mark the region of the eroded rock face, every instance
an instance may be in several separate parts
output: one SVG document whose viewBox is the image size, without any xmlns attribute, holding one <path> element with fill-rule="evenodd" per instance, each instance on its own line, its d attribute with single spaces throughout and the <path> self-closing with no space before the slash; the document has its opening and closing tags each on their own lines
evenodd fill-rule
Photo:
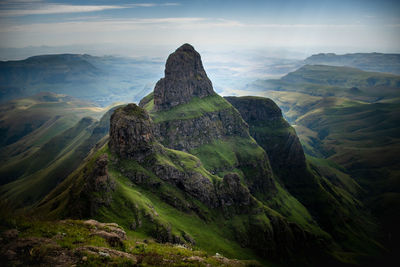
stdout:
<svg viewBox="0 0 400 267">
<path fill-rule="evenodd" d="M 110 137 L 109 146 L 111 151 L 115 153 L 120 157 L 134 159 L 140 162 L 145 158 L 154 152 L 154 148 L 153 144 L 155 140 L 153 133 L 153 126 L 149 116 L 145 110 L 132 103 L 115 111 L 111 117 L 110 124 Z"/>
<path fill-rule="evenodd" d="M 218 203 L 214 188 L 212 183 L 210 180 L 199 173 L 189 170 L 181 171 L 171 166 L 166 165 L 156 164 L 153 168 L 154 173 L 160 178 L 173 184 L 180 189 L 185 192 L 211 207 L 218 207 Z"/>
<path fill-rule="evenodd" d="M 215 140 L 230 136 L 238 136 L 248 138 L 250 138 L 247 125 L 240 116 L 237 111 L 232 108 L 213 112 L 205 113 L 201 116 L 196 118 L 184 120 L 175 120 L 167 121 L 155 124 L 154 130 L 157 140 L 164 145 L 170 148 L 187 152 L 202 145 L 210 143 Z"/>
<path fill-rule="evenodd" d="M 195 96 L 202 98 L 215 93 L 214 92 L 211 81 L 209 80 L 203 67 L 200 55 L 190 44 L 184 44 L 168 57 L 165 68 L 165 77 L 159 80 L 156 85 L 154 91 L 154 98 L 155 110 L 164 110 L 180 104 L 187 103 Z"/>
</svg>

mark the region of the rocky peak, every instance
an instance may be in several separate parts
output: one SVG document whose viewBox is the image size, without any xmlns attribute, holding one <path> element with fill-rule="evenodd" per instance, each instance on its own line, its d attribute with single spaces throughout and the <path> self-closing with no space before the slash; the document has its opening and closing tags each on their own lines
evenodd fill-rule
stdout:
<svg viewBox="0 0 400 267">
<path fill-rule="evenodd" d="M 124 107 L 118 109 L 112 114 L 110 122 L 110 139 L 109 143 L 110 149 L 120 157 L 134 159 L 138 161 L 142 161 L 146 157 L 154 152 L 154 148 L 153 144 L 155 140 L 153 133 L 153 128 L 151 120 L 146 111 L 135 104 L 129 104 Z"/>
<path fill-rule="evenodd" d="M 203 67 L 200 54 L 189 44 L 184 44 L 168 57 L 165 67 L 165 77 L 159 80 L 156 85 L 154 91 L 154 100 L 155 110 L 164 110 L 180 104 L 188 103 L 194 96 L 201 98 L 211 95 L 215 93 L 213 89 L 212 84 L 207 75 Z"/>
</svg>

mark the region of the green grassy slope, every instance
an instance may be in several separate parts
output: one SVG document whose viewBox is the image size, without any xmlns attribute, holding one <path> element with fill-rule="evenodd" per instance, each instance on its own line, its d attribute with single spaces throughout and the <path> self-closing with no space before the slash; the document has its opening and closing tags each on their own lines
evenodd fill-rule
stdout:
<svg viewBox="0 0 400 267">
<path fill-rule="evenodd" d="M 172 236 L 175 240 L 188 240 L 187 236 L 195 240 L 195 247 L 205 251 L 212 255 L 217 252 L 223 255 L 240 259 L 257 259 L 266 266 L 272 264 L 256 255 L 257 250 L 263 251 L 264 247 L 261 235 L 267 231 L 278 238 L 281 234 L 278 225 L 282 228 L 285 221 L 295 223 L 312 236 L 328 241 L 331 237 L 317 226 L 304 206 L 278 185 L 279 194 L 268 202 L 268 207 L 260 203 L 249 213 L 243 211 L 238 214 L 231 209 L 223 211 L 209 208 L 177 188 L 163 181 L 153 173 L 149 172 L 148 167 L 131 160 L 116 160 L 114 155 L 109 152 L 107 147 L 104 147 L 93 155 L 79 168 L 45 198 L 35 209 L 36 213 L 43 214 L 47 218 L 53 218 L 77 217 L 77 211 L 74 205 L 80 196 L 86 180 L 85 176 L 89 173 L 97 157 L 106 152 L 109 156 L 109 174 L 115 182 L 115 190 L 112 194 L 112 201 L 109 205 L 101 206 L 93 217 L 101 221 L 111 221 L 116 222 L 125 228 L 131 236 L 141 239 L 154 239 L 161 243 Z M 203 174 L 207 174 L 209 178 L 217 182 L 222 179 L 209 173 L 198 163 L 199 159 L 187 153 L 171 150 L 167 154 L 159 159 L 162 163 L 181 168 L 196 168 Z M 148 175 L 148 181 L 140 184 L 134 182 L 121 172 L 122 168 L 125 172 L 134 171 L 139 171 Z M 315 260 L 316 255 L 311 256 L 307 250 L 298 253 L 292 254 L 293 258 L 285 259 L 309 262 Z M 353 261 L 357 255 L 345 254 L 338 248 L 334 248 L 333 256 L 341 261 Z M 286 256 L 292 245 L 289 243 L 281 247 L 281 253 Z M 268 246 L 275 246 L 274 242 L 280 243 L 285 241 L 272 241 Z M 313 254 L 322 247 L 314 247 Z M 253 251 L 244 247 L 253 247 Z M 321 256 L 325 261 L 327 256 Z M 270 255 L 263 256 L 271 259 Z"/>
<path fill-rule="evenodd" d="M 7 199 L 16 206 L 24 206 L 31 205 L 38 201 L 53 189 L 59 183 L 63 180 L 74 170 L 80 165 L 82 161 L 97 142 L 107 135 L 109 130 L 109 120 L 113 109 L 110 109 L 98 122 L 91 118 L 83 118 L 74 126 L 55 136 L 31 154 L 27 153 L 10 159 L 7 163 L 0 168 L 0 172 L 1 176 L 13 181 L 6 184 L 0 187 L 0 191 L 5 199 Z"/>
<path fill-rule="evenodd" d="M 311 142 L 307 143 L 311 150 L 327 155 L 328 159 L 344 167 L 351 176 L 366 190 L 365 203 L 372 208 L 373 212 L 382 223 L 382 227 L 387 236 L 391 236 L 388 241 L 392 249 L 396 248 L 398 243 L 391 243 L 400 237 L 395 223 L 398 219 L 399 210 L 395 208 L 400 196 L 400 164 L 396 158 L 400 149 L 399 140 L 400 132 L 399 121 L 400 109 L 398 104 L 387 103 L 378 103 L 374 104 L 360 104 L 347 107 L 329 107 L 316 114 L 304 115 L 297 123 L 303 125 L 312 131 L 325 134 L 309 138 Z M 317 146 L 313 145 L 318 142 Z"/>
<path fill-rule="evenodd" d="M 154 152 L 148 156 L 140 163 L 132 159 L 119 158 L 104 147 L 88 158 L 87 161 L 39 203 L 35 211 L 50 218 L 77 217 L 93 216 L 102 221 L 115 221 L 126 228 L 130 228 L 136 236 L 145 238 L 150 236 L 161 242 L 187 242 L 194 239 L 197 246 L 211 253 L 219 253 L 244 259 L 257 258 L 256 254 L 271 259 L 276 259 L 288 254 L 303 262 L 314 261 L 315 257 L 308 254 L 322 249 L 313 247 L 321 239 L 326 249 L 324 253 L 329 251 L 330 236 L 319 228 L 303 205 L 293 197 L 280 185 L 276 183 L 277 193 L 270 195 L 254 194 L 258 199 L 251 197 L 251 201 L 243 207 L 238 204 L 230 204 L 219 207 L 217 203 L 207 204 L 194 197 L 183 184 L 174 185 L 173 177 L 158 177 L 155 170 L 159 170 L 159 164 L 177 172 L 188 173 L 195 184 L 196 183 L 195 172 L 209 179 L 217 193 L 226 182 L 222 175 L 232 170 L 237 172 L 242 178 L 243 184 L 247 184 L 249 178 L 261 180 L 265 177 L 258 177 L 254 166 L 268 163 L 265 152 L 252 138 L 232 137 L 221 139 L 209 145 L 215 149 L 200 145 L 195 152 L 199 158 L 184 152 L 165 148 L 154 142 Z M 108 155 L 108 167 L 110 178 L 115 181 L 114 190 L 101 193 L 87 189 L 92 173 L 95 173 L 97 158 L 104 153 Z M 293 238 L 301 238 L 305 236 L 311 240 L 299 247 L 293 242 Z M 94 195 L 109 200 L 101 205 L 91 203 Z M 216 171 L 213 159 L 222 158 L 219 162 L 225 170 Z M 201 186 L 198 190 L 208 190 Z M 236 165 L 237 170 L 231 169 Z M 210 151 L 215 152 L 215 156 Z"/>
<path fill-rule="evenodd" d="M 1 174 L 7 177 L 12 177 L 14 181 L 3 185 L 0 189 L 4 198 L 8 199 L 17 205 L 22 205 L 26 206 L 35 202 L 45 195 L 61 181 L 65 177 L 79 165 L 81 160 L 84 159 L 86 151 L 79 149 L 89 137 L 91 133 L 90 129 L 94 121 L 91 119 L 82 119 L 77 125 L 54 137 L 37 151 L 30 156 L 22 160 L 3 167 Z"/>
<path fill-rule="evenodd" d="M 86 138 L 87 138 L 90 133 L 86 128 L 90 126 L 95 122 L 94 119 L 88 118 L 82 118 L 76 125 L 57 135 L 44 144 L 33 153 L 19 160 L 8 160 L 9 163 L 2 166 L 0 172 L 2 177 L 6 177 L 10 181 L 16 180 L 20 177 L 26 176 L 46 167 L 54 160 L 55 160 L 71 150 L 73 145 Z"/>
<path fill-rule="evenodd" d="M 258 259 L 253 251 L 241 247 L 237 242 L 232 231 L 231 220 L 226 219 L 223 214 L 208 208 L 197 200 L 165 182 L 136 162 L 130 160 L 112 164 L 109 168 L 109 175 L 116 181 L 115 190 L 112 194 L 113 200 L 109 206 L 100 207 L 95 218 L 101 221 L 113 221 L 124 227 L 131 236 L 142 239 L 149 238 L 162 241 L 170 235 L 175 236 L 186 241 L 185 236 L 189 236 L 195 240 L 195 246 L 204 250 L 213 255 L 217 252 L 223 255 L 240 259 Z M 79 196 L 85 182 L 85 170 L 91 169 L 97 156 L 107 152 L 110 158 L 114 157 L 105 146 L 93 156 L 41 202 L 35 211 L 44 214 L 48 218 L 60 218 L 74 216 L 75 212 L 69 209 L 75 201 L 74 199 Z M 170 155 L 159 160 L 181 168 L 193 168 L 195 162 L 199 160 L 187 153 L 169 150 Z M 150 176 L 150 180 L 143 184 L 132 183 L 125 175 L 120 172 L 122 165 L 125 170 L 140 170 Z M 199 171 L 208 175 L 212 179 L 221 179 L 210 174 L 200 166 Z M 189 211 L 185 206 L 197 207 Z M 161 184 L 155 187 L 151 185 L 155 183 Z M 170 197 L 174 202 L 166 201 Z M 239 222 L 246 219 L 245 215 Z"/>
<path fill-rule="evenodd" d="M 99 118 L 106 111 L 88 103 L 63 95 L 59 95 L 51 93 L 41 93 L 29 98 L 19 99 L 11 101 L 2 105 L 0 109 L 0 160 L 4 162 L 13 157 L 23 153 L 33 153 L 42 145 L 58 134 L 71 127 L 84 117 L 90 117 Z"/>
</svg>

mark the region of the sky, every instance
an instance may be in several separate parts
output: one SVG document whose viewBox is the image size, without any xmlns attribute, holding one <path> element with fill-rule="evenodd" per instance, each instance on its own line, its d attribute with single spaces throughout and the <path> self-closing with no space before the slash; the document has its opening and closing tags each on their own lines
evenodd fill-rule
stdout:
<svg viewBox="0 0 400 267">
<path fill-rule="evenodd" d="M 138 50 L 144 54 L 165 49 L 169 51 L 185 43 L 190 43 L 201 50 L 268 49 L 283 49 L 297 51 L 324 52 L 400 52 L 400 1 L 384 0 L 337 0 L 333 1 L 319 0 L 230 0 L 147 0 L 137 1 L 129 0 L 99 1 L 25 0 L 0 0 L 0 48 L 17 48 L 46 46 L 51 47 L 74 47 L 81 50 L 98 48 L 105 53 L 114 54 L 128 54 Z"/>
</svg>

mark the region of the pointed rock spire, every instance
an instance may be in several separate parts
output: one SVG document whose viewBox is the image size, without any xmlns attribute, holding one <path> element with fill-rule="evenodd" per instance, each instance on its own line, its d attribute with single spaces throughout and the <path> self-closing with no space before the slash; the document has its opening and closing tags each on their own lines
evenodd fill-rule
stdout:
<svg viewBox="0 0 400 267">
<path fill-rule="evenodd" d="M 215 93 L 213 89 L 212 84 L 207 75 L 203 67 L 200 55 L 190 44 L 184 44 L 168 57 L 165 68 L 165 77 L 159 80 L 156 85 L 154 91 L 154 102 L 156 110 L 165 110 L 177 105 L 189 102 L 194 96 L 202 98 Z"/>
</svg>

